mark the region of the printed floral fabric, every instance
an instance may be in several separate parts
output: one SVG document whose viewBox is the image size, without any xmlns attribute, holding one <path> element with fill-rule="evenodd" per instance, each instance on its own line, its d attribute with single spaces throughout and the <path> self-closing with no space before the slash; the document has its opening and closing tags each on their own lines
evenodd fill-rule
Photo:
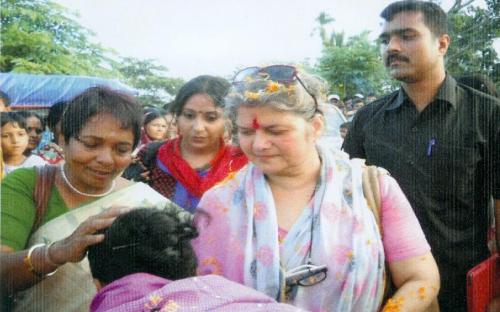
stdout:
<svg viewBox="0 0 500 312">
<path fill-rule="evenodd" d="M 280 252 L 277 218 L 272 193 L 264 175 L 259 168 L 251 164 L 205 193 L 200 202 L 195 219 L 201 235 L 192 243 L 198 256 L 199 274 L 219 274 L 260 291 L 274 298 L 280 298 L 283 276 L 280 272 L 280 265 L 286 271 L 306 263 L 311 243 L 311 229 L 313 228 L 312 262 L 317 265 L 328 265 L 327 279 L 313 286 L 296 288 L 292 296 L 287 298 L 287 302 L 309 311 L 377 311 L 382 299 L 385 256 L 380 234 L 373 215 L 363 196 L 361 174 L 361 163 L 355 160 L 349 160 L 347 154 L 317 146 L 322 160 L 320 180 L 310 206 L 304 208 L 302 214 L 282 239 Z"/>
</svg>

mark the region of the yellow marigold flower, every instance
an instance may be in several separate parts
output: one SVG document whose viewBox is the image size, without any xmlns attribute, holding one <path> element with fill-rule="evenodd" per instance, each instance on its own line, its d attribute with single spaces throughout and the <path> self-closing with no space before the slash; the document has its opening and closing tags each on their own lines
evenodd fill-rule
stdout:
<svg viewBox="0 0 500 312">
<path fill-rule="evenodd" d="M 246 92 L 244 93 L 245 97 L 249 100 L 259 100 L 260 96 L 261 95 L 257 92 L 244 91 Z"/>
<path fill-rule="evenodd" d="M 149 300 L 150 301 L 146 303 L 145 302 L 144 307 L 149 310 L 155 309 L 157 308 L 159 304 L 163 299 L 161 296 L 157 295 L 152 295 L 148 298 Z"/>
<path fill-rule="evenodd" d="M 249 75 L 250 76 L 246 76 L 244 79 L 244 80 L 246 83 L 250 83 L 254 81 L 254 79 Z"/>
<path fill-rule="evenodd" d="M 405 298 L 401 297 L 395 300 L 391 298 L 388 300 L 385 306 L 382 311 L 385 312 L 400 312 L 401 310 L 402 305 L 404 301 L 404 299 Z"/>
<path fill-rule="evenodd" d="M 227 183 L 235 177 L 238 172 L 236 171 L 230 171 L 230 172 L 223 180 L 218 183 L 215 184 L 217 185 L 223 185 Z"/>
<path fill-rule="evenodd" d="M 280 90 L 280 84 L 278 82 L 270 81 L 269 81 L 266 88 L 266 92 L 270 93 L 274 93 Z"/>
<path fill-rule="evenodd" d="M 157 295 L 153 295 L 149 297 L 150 302 L 154 305 L 157 305 L 162 299 L 163 298 Z"/>
<path fill-rule="evenodd" d="M 426 293 L 426 288 L 424 287 L 420 287 L 417 292 L 418 292 L 418 295 L 421 300 L 424 300 L 426 298 L 425 291 Z"/>
</svg>

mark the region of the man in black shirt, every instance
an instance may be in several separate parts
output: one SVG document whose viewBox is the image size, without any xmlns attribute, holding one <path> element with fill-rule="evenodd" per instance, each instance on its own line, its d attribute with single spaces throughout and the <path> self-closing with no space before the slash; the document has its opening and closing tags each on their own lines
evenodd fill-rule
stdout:
<svg viewBox="0 0 500 312">
<path fill-rule="evenodd" d="M 435 3 L 418 1 L 400 1 L 389 5 L 380 15 L 386 20 L 380 38 L 385 64 L 391 76 L 401 82 L 400 90 L 376 101 L 360 110 L 354 119 L 343 148 L 354 158 L 366 158 L 368 163 L 386 168 L 397 180 L 412 205 L 430 244 L 441 273 L 441 288 L 439 298 L 441 311 L 466 311 L 466 272 L 489 255 L 486 242 L 488 223 L 488 202 L 494 197 L 496 212 L 497 245 L 500 236 L 500 102 L 496 99 L 465 86 L 460 85 L 445 71 L 444 58 L 450 42 L 447 27 L 447 17 L 443 10 Z"/>
</svg>

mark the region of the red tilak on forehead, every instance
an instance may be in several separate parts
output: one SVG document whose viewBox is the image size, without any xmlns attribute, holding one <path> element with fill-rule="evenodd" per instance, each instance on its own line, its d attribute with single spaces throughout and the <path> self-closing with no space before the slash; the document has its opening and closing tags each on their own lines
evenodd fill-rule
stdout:
<svg viewBox="0 0 500 312">
<path fill-rule="evenodd" d="M 254 129 L 258 129 L 260 128 L 260 124 L 259 124 L 257 119 L 255 116 L 252 122 L 252 128 Z"/>
</svg>

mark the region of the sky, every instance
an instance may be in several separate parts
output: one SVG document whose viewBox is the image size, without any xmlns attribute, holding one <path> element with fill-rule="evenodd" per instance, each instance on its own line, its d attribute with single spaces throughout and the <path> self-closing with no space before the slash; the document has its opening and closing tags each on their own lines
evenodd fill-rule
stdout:
<svg viewBox="0 0 500 312">
<path fill-rule="evenodd" d="M 336 20 L 332 25 L 336 31 L 344 31 L 347 36 L 358 34 L 364 30 L 370 30 L 372 38 L 378 37 L 382 20 L 378 15 L 392 0 L 255 0 L 249 1 L 233 0 L 55 0 L 72 11 L 80 15 L 76 20 L 82 25 L 96 33 L 95 40 L 106 47 L 114 49 L 119 55 L 154 60 L 168 68 L 168 76 L 182 78 L 187 80 L 201 74 L 206 74 L 230 77 L 237 69 L 249 66 L 276 63 L 296 63 L 308 60 L 313 65 L 321 53 L 321 42 L 318 32 L 312 33 L 318 25 L 315 19 L 323 10 Z M 441 0 L 442 7 L 447 10 L 452 6 L 453 0 Z"/>
</svg>

